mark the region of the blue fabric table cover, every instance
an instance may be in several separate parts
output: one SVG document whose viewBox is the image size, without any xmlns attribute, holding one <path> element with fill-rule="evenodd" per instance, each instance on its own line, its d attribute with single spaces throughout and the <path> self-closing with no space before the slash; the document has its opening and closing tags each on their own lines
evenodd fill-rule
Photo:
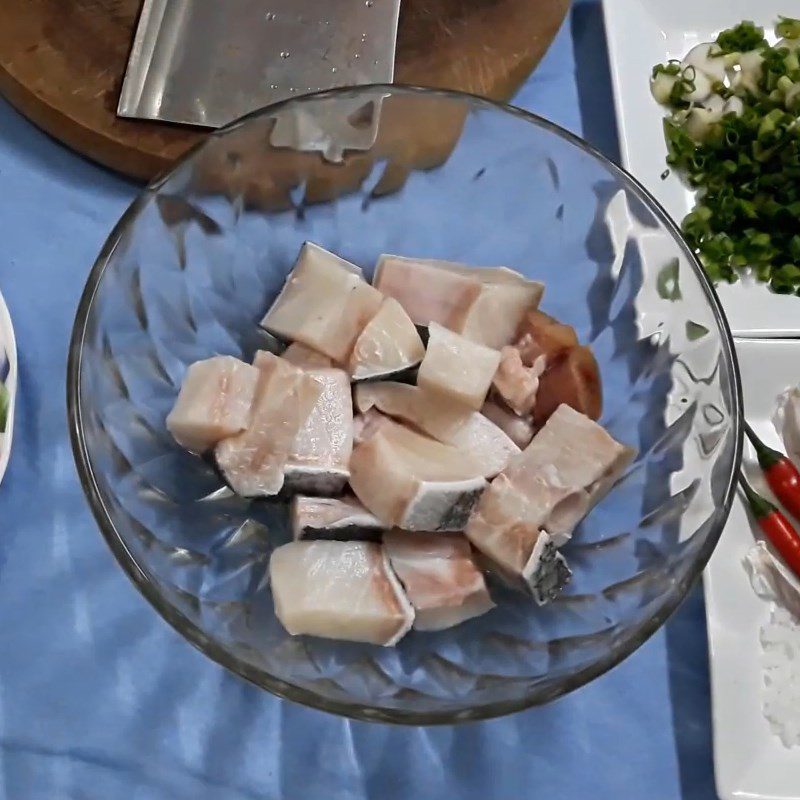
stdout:
<svg viewBox="0 0 800 800">
<path fill-rule="evenodd" d="M 265 798 L 269 800 L 408 800 L 412 798 L 610 800 L 714 798 L 703 598 L 697 589 L 669 625 L 623 664 L 590 685 L 546 707 L 494 721 L 451 728 L 412 729 L 351 722 L 278 700 L 229 674 L 186 644 L 144 601 L 116 565 L 98 531 L 78 483 L 67 435 L 65 404 L 65 364 L 73 316 L 86 275 L 107 234 L 138 188 L 62 148 L 0 101 L 0 283 L 14 319 L 20 354 L 20 391 L 13 458 L 0 494 L 0 799 L 179 800 L 205 798 Z M 517 103 L 580 133 L 616 158 L 615 130 L 599 3 L 589 0 L 576 4 L 546 59 L 518 95 Z"/>
</svg>

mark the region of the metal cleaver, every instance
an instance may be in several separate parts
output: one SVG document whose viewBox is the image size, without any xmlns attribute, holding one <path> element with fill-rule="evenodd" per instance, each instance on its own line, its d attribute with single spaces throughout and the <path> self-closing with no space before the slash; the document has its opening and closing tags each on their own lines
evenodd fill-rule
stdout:
<svg viewBox="0 0 800 800">
<path fill-rule="evenodd" d="M 143 6 L 118 105 L 119 116 L 218 128 L 262 106 L 296 96 L 340 86 L 392 82 L 400 0 L 144 0 Z"/>
</svg>

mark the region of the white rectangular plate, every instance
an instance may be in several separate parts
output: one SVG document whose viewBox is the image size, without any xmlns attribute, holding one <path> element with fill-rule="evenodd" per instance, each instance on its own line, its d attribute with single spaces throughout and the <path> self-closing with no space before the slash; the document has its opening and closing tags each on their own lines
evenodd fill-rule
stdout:
<svg viewBox="0 0 800 800">
<path fill-rule="evenodd" d="M 662 128 L 663 111 L 650 96 L 649 77 L 654 64 L 673 58 L 682 58 L 693 45 L 713 39 L 719 31 L 746 19 L 753 20 L 769 31 L 780 14 L 797 16 L 797 0 L 604 0 L 603 4 L 623 165 L 653 193 L 676 222 L 680 222 L 692 206 L 692 196 L 674 174 L 663 180 L 666 151 Z M 800 298 L 773 294 L 764 286 L 747 279 L 736 284 L 718 286 L 718 292 L 734 335 L 775 336 L 800 335 Z"/>
<path fill-rule="evenodd" d="M 759 632 L 769 616 L 769 603 L 758 598 L 752 589 L 742 561 L 754 542 L 755 531 L 741 500 L 737 496 L 723 534 L 704 575 L 712 686 L 715 773 L 718 792 L 721 798 L 749 798 L 753 800 L 800 800 L 800 748 L 787 749 L 771 731 L 762 713 L 762 671 Z M 736 342 L 743 383 L 745 415 L 757 434 L 772 447 L 782 446 L 771 422 L 776 396 L 789 385 L 800 380 L 800 341 L 776 341 L 761 339 Z M 745 445 L 745 470 L 757 489 L 771 498 L 757 465 L 752 447 Z"/>
</svg>

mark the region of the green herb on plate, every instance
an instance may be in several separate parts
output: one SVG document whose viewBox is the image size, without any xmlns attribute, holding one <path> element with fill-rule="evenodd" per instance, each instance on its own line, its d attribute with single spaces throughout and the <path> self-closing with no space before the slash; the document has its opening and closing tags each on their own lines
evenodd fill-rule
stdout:
<svg viewBox="0 0 800 800">
<path fill-rule="evenodd" d="M 0 380 L 0 433 L 4 433 L 6 430 L 9 409 L 10 407 L 10 394 L 4 383 Z"/>
<path fill-rule="evenodd" d="M 668 164 L 697 192 L 696 206 L 681 223 L 684 235 L 713 281 L 734 282 L 748 269 L 775 292 L 800 295 L 800 20 L 782 17 L 774 29 L 779 41 L 772 47 L 765 38 L 763 29 L 748 20 L 719 34 L 716 41 L 694 47 L 683 60 L 655 66 L 650 79 L 654 97 L 671 111 L 664 122 Z"/>
</svg>

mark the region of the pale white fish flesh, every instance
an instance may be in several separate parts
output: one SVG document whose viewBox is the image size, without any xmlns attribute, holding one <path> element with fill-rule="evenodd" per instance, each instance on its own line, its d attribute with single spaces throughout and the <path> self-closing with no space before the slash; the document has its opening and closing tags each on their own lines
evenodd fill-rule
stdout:
<svg viewBox="0 0 800 800">
<path fill-rule="evenodd" d="M 471 409 L 454 404 L 450 400 L 412 385 L 388 381 L 358 384 L 355 388 L 354 396 L 356 409 L 363 413 L 375 408 L 381 412 L 409 423 L 421 431 L 440 441 L 446 442 L 452 438 L 474 413 Z"/>
<path fill-rule="evenodd" d="M 276 615 L 290 635 L 307 635 L 393 647 L 410 629 L 414 620 L 414 611 L 389 563 L 388 558 L 380 545 L 367 542 L 303 541 L 286 544 L 274 550 L 270 562 L 270 578 Z"/>
<path fill-rule="evenodd" d="M 425 347 L 414 324 L 399 302 L 388 296 L 383 301 L 377 313 L 361 332 L 356 341 L 349 359 L 349 370 L 353 380 L 361 380 L 385 376 L 408 369 L 420 363 L 425 353 Z"/>
<path fill-rule="evenodd" d="M 364 281 L 359 269 L 335 255 L 311 243 L 305 243 L 302 248 L 297 261 L 282 290 L 261 323 L 262 327 L 277 335 L 300 342 L 340 363 L 345 363 L 359 334 L 377 312 L 383 299 L 381 293 Z"/>
<path fill-rule="evenodd" d="M 466 536 L 481 554 L 487 567 L 513 586 L 522 588 L 531 594 L 537 603 L 542 604 L 553 599 L 567 583 L 571 574 L 566 563 L 548 534 L 541 529 L 541 520 L 544 515 L 540 504 L 513 486 L 505 475 L 501 474 L 490 484 L 472 515 L 466 529 Z"/>
<path fill-rule="evenodd" d="M 416 325 L 425 326 L 435 322 L 454 330 L 461 329 L 471 307 L 482 291 L 482 282 L 478 278 L 439 268 L 437 261 L 406 258 L 398 256 L 382 255 L 377 264 L 373 281 L 374 286 L 385 295 L 393 298 L 399 302 Z"/>
<path fill-rule="evenodd" d="M 285 487 L 291 491 L 300 491 L 330 495 L 341 492 L 349 478 L 349 462 L 353 445 L 353 411 L 350 381 L 347 373 L 340 369 L 328 368 L 305 369 L 305 373 L 319 382 L 323 388 L 314 406 L 297 435 L 291 448 L 284 471 L 285 477 Z"/>
<path fill-rule="evenodd" d="M 358 498 L 383 524 L 410 530 L 438 531 L 462 530 L 486 485 L 482 466 L 456 448 L 436 441 L 387 419 L 373 435 L 355 446 L 350 463 L 350 485 Z"/>
<path fill-rule="evenodd" d="M 560 405 L 565 404 L 594 420 L 598 420 L 602 412 L 602 387 L 598 365 L 589 347 L 579 346 L 571 349 L 566 355 L 549 366 L 540 378 L 533 413 L 534 425 L 542 426 Z"/>
<path fill-rule="evenodd" d="M 429 325 L 429 339 L 426 353 L 418 372 L 417 382 L 418 386 L 474 410 L 479 410 L 482 406 L 500 362 L 500 352 L 476 343 L 435 323 Z"/>
<path fill-rule="evenodd" d="M 776 402 L 776 407 L 773 416 L 773 423 L 789 457 L 796 465 L 800 464 L 800 387 L 791 387 L 779 395 Z"/>
<path fill-rule="evenodd" d="M 231 356 L 216 356 L 190 365 L 186 371 L 178 397 L 166 420 L 166 427 L 180 445 L 200 455 L 210 449 L 223 439 L 243 431 L 249 423 L 252 405 L 261 373 L 258 369 Z"/>
<path fill-rule="evenodd" d="M 487 268 L 473 267 L 452 262 L 432 262 L 441 268 L 468 277 L 479 279 L 483 285 L 480 294 L 471 306 L 461 326 L 453 329 L 473 341 L 498 349 L 513 342 L 525 313 L 538 307 L 544 292 L 544 285 L 540 282 L 528 279 L 519 273 L 504 267 Z"/>
<path fill-rule="evenodd" d="M 381 291 L 398 299 L 406 309 L 416 324 L 424 326 L 436 322 L 479 343 L 495 348 L 511 343 L 526 310 L 538 307 L 544 290 L 543 284 L 528 279 L 519 273 L 504 267 L 472 267 L 459 263 L 433 259 L 410 259 L 397 256 L 384 255 L 379 259 L 374 283 Z"/>
<path fill-rule="evenodd" d="M 321 383 L 281 358 L 265 351 L 258 351 L 254 363 L 261 373 L 248 427 L 240 433 L 221 442 L 215 449 L 216 461 L 231 488 L 238 494 L 245 497 L 269 496 L 277 494 L 283 486 L 285 468 L 289 454 L 299 431 L 306 421 L 322 392 Z"/>
<path fill-rule="evenodd" d="M 498 349 L 513 342 L 520 324 L 526 312 L 537 307 L 543 292 L 543 284 L 533 281 L 528 281 L 520 285 L 497 283 L 484 283 L 481 294 L 471 307 L 460 331 L 466 338 L 489 347 Z"/>
<path fill-rule="evenodd" d="M 525 448 L 533 438 L 534 428 L 530 417 L 521 417 L 502 405 L 492 400 L 488 400 L 480 412 L 496 425 L 520 448 Z"/>
<path fill-rule="evenodd" d="M 480 464 L 484 477 L 491 478 L 503 471 L 513 457 L 520 453 L 520 449 L 503 430 L 478 411 L 472 413 L 466 423 L 450 436 L 446 443 L 451 445 Z"/>
<path fill-rule="evenodd" d="M 590 509 L 613 484 L 635 455 L 633 450 L 617 442 L 598 424 L 566 405 L 561 405 L 524 451 L 511 459 L 509 466 L 491 482 L 470 519 L 466 533 L 471 542 L 508 578 L 528 585 L 536 595 L 545 596 L 554 580 L 546 571 L 554 569 L 563 572 L 565 567 L 550 551 L 567 542 L 577 525 Z M 540 543 L 541 535 L 549 537 Z"/>
<path fill-rule="evenodd" d="M 362 412 L 356 419 L 357 442 L 365 441 L 383 426 L 391 423 L 389 417 L 408 423 L 415 429 L 445 444 L 451 445 L 481 466 L 483 477 L 492 478 L 505 468 L 512 456 L 520 452 L 520 448 L 496 425 L 480 413 L 463 407 L 456 407 L 451 401 L 444 401 L 422 389 L 404 384 L 386 382 L 356 386 L 355 399 L 356 408 Z"/>
<path fill-rule="evenodd" d="M 361 444 L 369 439 L 385 426 L 392 424 L 392 420 L 387 416 L 383 414 L 373 407 L 360 414 L 356 415 L 354 419 L 354 445 Z"/>
<path fill-rule="evenodd" d="M 506 346 L 501 349 L 501 361 L 493 380 L 493 387 L 506 403 L 517 415 L 524 416 L 530 414 L 534 407 L 539 386 L 539 379 L 545 370 L 546 360 L 544 354 L 537 357 L 531 367 L 527 367 L 523 364 L 520 352 L 516 347 Z"/>
<path fill-rule="evenodd" d="M 293 498 L 291 508 L 291 520 L 294 539 L 377 540 L 387 528 L 354 497 L 329 498 L 298 495 Z"/>
<path fill-rule="evenodd" d="M 285 360 L 294 365 L 301 368 L 328 368 L 336 366 L 332 359 L 325 355 L 299 342 L 292 342 L 281 355 Z"/>
<path fill-rule="evenodd" d="M 492 478 L 504 469 L 513 456 L 521 451 L 500 428 L 478 411 L 470 411 L 465 422 L 453 431 L 443 435 L 443 430 L 436 442 L 449 445 L 457 450 L 473 464 L 478 465 L 483 478 Z M 412 430 L 419 430 L 427 437 L 431 435 L 419 425 L 413 425 L 410 414 L 396 413 L 394 420 L 377 409 L 381 407 L 377 404 L 363 403 L 367 410 L 355 417 L 355 440 L 357 445 L 366 441 L 378 431 L 388 426 L 397 426 L 397 420 L 412 423 Z M 418 391 L 416 387 L 410 386 L 406 388 Z"/>
<path fill-rule="evenodd" d="M 397 575 L 415 611 L 414 629 L 425 631 L 437 631 L 452 627 L 472 618 L 482 615 L 494 607 L 482 573 L 476 566 L 469 543 L 462 534 L 422 533 L 395 530 L 384 534 L 383 543 L 392 567 Z"/>
<path fill-rule="evenodd" d="M 597 423 L 566 405 L 561 405 L 520 455 L 512 459 L 504 474 L 510 483 L 527 497 L 537 515 L 536 520 L 560 545 L 570 537 L 574 528 L 591 508 L 611 487 L 635 456 L 635 450 L 617 442 Z"/>
</svg>

